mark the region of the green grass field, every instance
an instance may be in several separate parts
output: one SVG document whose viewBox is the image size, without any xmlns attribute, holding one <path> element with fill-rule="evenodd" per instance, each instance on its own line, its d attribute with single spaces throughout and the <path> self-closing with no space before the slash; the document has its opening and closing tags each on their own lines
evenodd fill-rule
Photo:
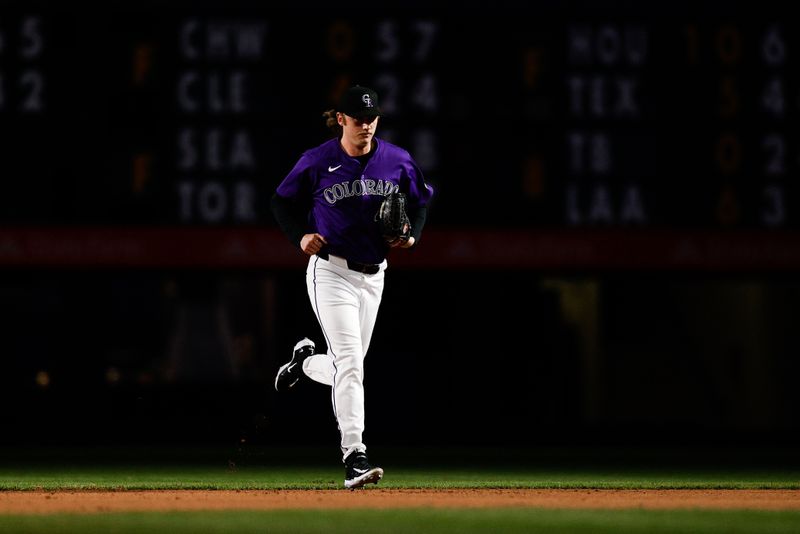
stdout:
<svg viewBox="0 0 800 534">
<path fill-rule="evenodd" d="M 102 532 L 106 533 L 167 532 L 171 534 L 208 533 L 302 533 L 351 534 L 355 532 L 382 533 L 554 533 L 698 533 L 702 534 L 745 533 L 797 534 L 800 523 L 800 514 L 792 512 L 648 511 L 635 510 L 613 511 L 517 509 L 487 510 L 461 509 L 434 510 L 423 509 L 380 511 L 370 510 L 235 512 L 105 514 L 101 515 L 0 516 L 0 532 L 8 532 L 37 534 L 47 532 L 72 533 Z"/>
<path fill-rule="evenodd" d="M 434 450 L 419 454 L 402 451 L 380 451 L 375 456 L 386 472 L 381 488 L 469 488 L 738 489 L 800 489 L 800 455 L 793 450 L 766 453 L 747 451 L 707 451 L 702 453 L 650 452 L 615 450 L 609 451 L 450 451 Z M 341 489 L 344 472 L 336 454 L 316 449 L 242 452 L 232 451 L 124 451 L 99 449 L 70 451 L 0 451 L 0 490 L 117 489 Z"/>
<path fill-rule="evenodd" d="M 800 471 L 775 472 L 744 469 L 719 471 L 661 470 L 622 470 L 603 468 L 576 470 L 561 470 L 521 468 L 469 469 L 464 468 L 424 469 L 383 464 L 387 474 L 379 486 L 385 488 L 473 488 L 634 489 L 800 489 Z M 225 466 L 122 466 L 116 465 L 94 466 L 46 466 L 27 467 L 0 467 L 0 491 L 15 490 L 104 489 L 113 490 L 190 489 L 227 490 L 300 489 L 337 489 L 342 487 L 343 470 L 337 467 L 278 467 L 260 466 L 242 467 L 232 470 Z"/>
<path fill-rule="evenodd" d="M 800 532 L 800 512 L 681 510 L 672 511 L 622 510 L 550 510 L 530 508 L 506 509 L 448 509 L 272 511 L 252 512 L 172 512 L 30 515 L 0 515 L 0 532 L 171 532 L 309 532 L 332 534 L 343 532 L 539 532 L 688 532 L 711 533 L 736 532 L 779 533 Z M 800 489 L 800 471 L 794 463 L 739 461 L 736 456 L 715 462 L 674 457 L 665 462 L 651 457 L 614 456 L 610 461 L 598 461 L 594 457 L 542 456 L 524 460 L 505 457 L 510 461 L 476 462 L 473 455 L 444 455 L 423 465 L 403 456 L 381 462 L 387 473 L 379 487 L 388 488 L 567 488 L 648 489 Z M 148 463 L 138 459 L 114 459 L 90 455 L 52 457 L 46 454 L 17 458 L 6 453 L 0 463 L 0 491 L 21 490 L 98 489 L 341 489 L 343 471 L 336 463 L 312 461 L 305 465 L 302 452 L 290 458 L 286 466 L 276 461 L 250 457 L 232 462 L 224 455 L 206 457 L 202 461 L 162 459 Z"/>
</svg>

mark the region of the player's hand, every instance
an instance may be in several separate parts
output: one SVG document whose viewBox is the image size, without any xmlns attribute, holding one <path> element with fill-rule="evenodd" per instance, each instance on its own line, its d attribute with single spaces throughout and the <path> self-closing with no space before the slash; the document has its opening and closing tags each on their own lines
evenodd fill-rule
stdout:
<svg viewBox="0 0 800 534">
<path fill-rule="evenodd" d="M 388 244 L 393 248 L 409 248 L 413 246 L 415 242 L 413 235 L 406 240 L 398 239 Z"/>
<path fill-rule="evenodd" d="M 311 255 L 316 254 L 327 242 L 323 236 L 317 233 L 309 233 L 311 234 L 306 234 L 301 238 L 300 247 L 304 253 Z"/>
</svg>

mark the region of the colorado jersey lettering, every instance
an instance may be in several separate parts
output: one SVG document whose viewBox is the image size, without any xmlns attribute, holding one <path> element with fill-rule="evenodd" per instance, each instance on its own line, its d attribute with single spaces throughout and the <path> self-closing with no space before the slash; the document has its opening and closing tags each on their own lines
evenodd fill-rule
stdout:
<svg viewBox="0 0 800 534">
<path fill-rule="evenodd" d="M 361 178 L 350 183 L 344 182 L 325 189 L 323 195 L 329 204 L 335 204 L 337 200 L 348 197 L 363 195 L 377 195 L 386 196 L 393 192 L 400 190 L 398 185 L 387 181 Z"/>
</svg>

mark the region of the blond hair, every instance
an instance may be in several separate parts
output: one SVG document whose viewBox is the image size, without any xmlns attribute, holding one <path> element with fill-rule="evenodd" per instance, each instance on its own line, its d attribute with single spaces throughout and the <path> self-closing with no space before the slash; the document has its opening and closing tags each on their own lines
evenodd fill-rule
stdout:
<svg viewBox="0 0 800 534">
<path fill-rule="evenodd" d="M 322 116 L 325 120 L 326 127 L 330 129 L 334 134 L 337 138 L 342 136 L 343 129 L 339 124 L 337 118 L 337 113 L 335 109 L 331 109 L 323 112 Z"/>
</svg>

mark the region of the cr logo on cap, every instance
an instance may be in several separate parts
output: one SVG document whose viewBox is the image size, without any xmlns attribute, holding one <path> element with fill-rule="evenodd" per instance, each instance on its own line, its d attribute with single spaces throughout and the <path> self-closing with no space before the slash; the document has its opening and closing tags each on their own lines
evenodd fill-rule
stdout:
<svg viewBox="0 0 800 534">
<path fill-rule="evenodd" d="M 369 94 L 365 93 L 362 97 L 362 101 L 365 103 L 366 107 L 370 108 L 373 107 L 373 106 L 371 98 Z"/>
</svg>

